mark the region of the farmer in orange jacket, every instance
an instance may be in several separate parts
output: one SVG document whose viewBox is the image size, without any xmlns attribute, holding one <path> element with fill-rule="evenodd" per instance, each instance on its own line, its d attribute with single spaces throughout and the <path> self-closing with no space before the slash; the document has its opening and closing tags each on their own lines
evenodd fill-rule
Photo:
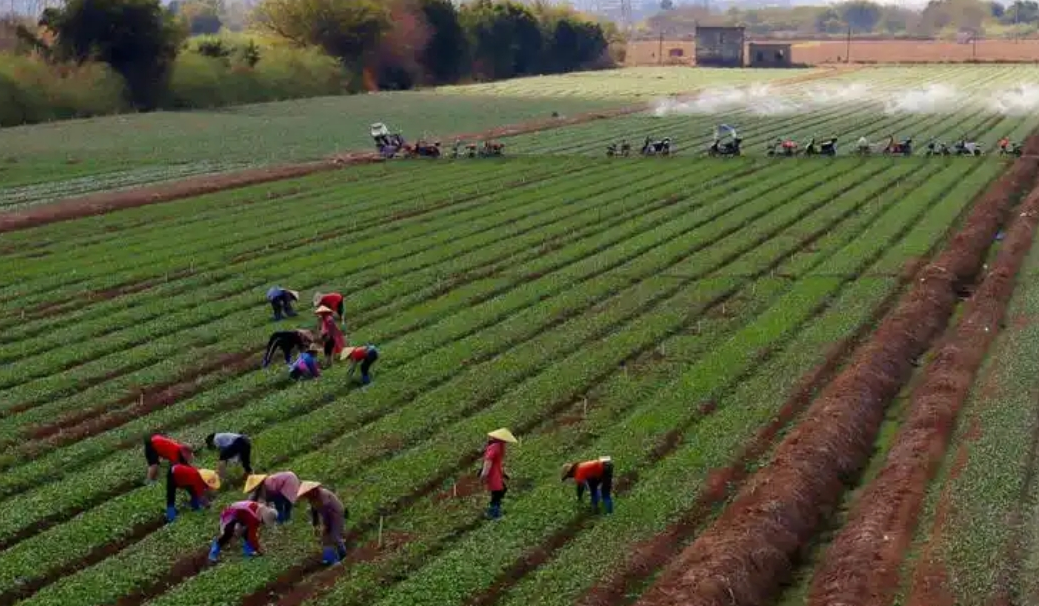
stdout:
<svg viewBox="0 0 1039 606">
<path fill-rule="evenodd" d="M 613 509 L 612 496 L 613 464 L 610 457 L 600 457 L 599 459 L 577 463 L 565 463 L 562 469 L 562 481 L 573 479 L 577 485 L 577 499 L 581 501 L 586 487 L 589 489 L 593 511 L 598 512 L 598 506 L 600 498 L 600 491 L 606 513 L 612 513 Z"/>
<path fill-rule="evenodd" d="M 174 464 L 178 463 L 191 464 L 193 457 L 193 450 L 188 446 L 161 434 L 155 434 L 145 438 L 144 445 L 145 456 L 147 464 L 147 481 L 150 485 L 158 479 L 158 466 L 161 459 L 165 459 Z"/>
<path fill-rule="evenodd" d="M 250 557 L 256 555 L 262 555 L 264 551 L 259 541 L 259 530 L 262 525 L 273 526 L 277 520 L 277 512 L 272 508 L 254 501 L 238 501 L 223 510 L 220 517 L 220 535 L 212 541 L 209 556 L 209 561 L 215 563 L 218 559 L 220 551 L 237 535 L 244 535 L 243 556 Z"/>
<path fill-rule="evenodd" d="M 185 490 L 190 495 L 190 506 L 192 510 L 197 510 L 203 507 L 209 507 L 209 490 L 217 490 L 220 486 L 220 478 L 216 472 L 206 469 L 199 469 L 187 464 L 173 464 L 167 473 L 166 492 L 166 518 L 168 522 L 173 522 L 177 516 L 177 510 L 175 505 L 177 488 Z"/>
</svg>

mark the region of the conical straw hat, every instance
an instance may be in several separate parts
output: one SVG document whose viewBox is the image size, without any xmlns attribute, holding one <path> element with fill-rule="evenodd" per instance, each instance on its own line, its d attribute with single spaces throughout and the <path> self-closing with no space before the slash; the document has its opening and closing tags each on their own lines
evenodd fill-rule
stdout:
<svg viewBox="0 0 1039 606">
<path fill-rule="evenodd" d="M 302 497 L 306 494 L 315 489 L 321 486 L 321 482 L 305 481 L 301 483 L 301 484 L 297 493 L 297 499 Z"/>
<path fill-rule="evenodd" d="M 207 469 L 199 469 L 199 472 L 204 482 L 211 488 L 215 490 L 219 489 L 221 485 L 220 477 L 215 471 Z"/>
<path fill-rule="evenodd" d="M 569 462 L 562 465 L 561 471 L 561 478 L 563 481 L 567 480 L 577 463 Z"/>
<path fill-rule="evenodd" d="M 286 292 L 290 293 L 295 300 L 299 300 L 299 292 L 295 290 L 288 289 L 286 289 L 285 288 Z"/>
<path fill-rule="evenodd" d="M 487 434 L 490 438 L 510 443 L 517 443 L 518 441 L 508 428 L 500 428 Z"/>
<path fill-rule="evenodd" d="M 330 309 L 326 306 L 322 305 L 315 310 L 315 314 L 319 315 L 325 313 L 333 313 L 333 310 Z"/>
<path fill-rule="evenodd" d="M 317 291 L 316 291 L 313 296 L 313 304 L 316 308 L 318 306 L 321 300 L 324 296 L 323 292 Z"/>
<path fill-rule="evenodd" d="M 247 494 L 252 492 L 254 490 L 268 477 L 267 474 L 253 474 L 248 476 L 243 492 Z"/>
<path fill-rule="evenodd" d="M 343 361 L 347 360 L 353 351 L 358 348 L 351 346 L 346 346 L 340 354 L 339 359 Z"/>
</svg>

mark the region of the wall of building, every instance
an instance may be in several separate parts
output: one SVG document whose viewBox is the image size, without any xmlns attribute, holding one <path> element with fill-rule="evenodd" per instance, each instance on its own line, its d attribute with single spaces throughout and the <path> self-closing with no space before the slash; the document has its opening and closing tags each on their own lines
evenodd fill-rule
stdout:
<svg viewBox="0 0 1039 606">
<path fill-rule="evenodd" d="M 702 27 L 697 29 L 696 35 L 695 52 L 696 64 L 703 66 L 717 66 L 740 67 L 744 65 L 744 33 L 743 28 L 726 27 Z"/>
<path fill-rule="evenodd" d="M 764 44 L 750 43 L 748 49 L 748 62 L 751 67 L 790 67 L 792 62 L 791 58 L 792 48 L 790 44 Z"/>
</svg>

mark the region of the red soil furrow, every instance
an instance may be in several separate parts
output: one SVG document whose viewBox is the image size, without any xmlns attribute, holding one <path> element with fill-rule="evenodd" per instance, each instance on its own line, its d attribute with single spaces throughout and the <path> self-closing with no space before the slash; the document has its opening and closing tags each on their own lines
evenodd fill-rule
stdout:
<svg viewBox="0 0 1039 606">
<path fill-rule="evenodd" d="M 846 370 L 832 382 L 810 408 L 805 419 L 780 443 L 771 462 L 751 479 L 719 519 L 677 558 L 637 604 L 644 606 L 675 603 L 757 605 L 766 603 L 792 571 L 796 558 L 840 500 L 849 478 L 854 478 L 873 453 L 873 444 L 888 403 L 910 376 L 915 361 L 943 329 L 956 304 L 958 287 L 969 282 L 976 273 L 1016 194 L 1032 186 L 1039 168 L 1033 161 L 1019 160 L 975 203 L 962 229 L 950 240 L 937 260 L 923 269 L 918 281 L 881 325 Z M 1033 151 L 1039 144 L 1039 138 L 1031 137 L 1027 144 Z"/>
<path fill-rule="evenodd" d="M 247 351 L 223 355 L 199 368 L 186 373 L 174 381 L 148 386 L 137 393 L 128 395 L 114 402 L 68 416 L 54 423 L 35 426 L 28 431 L 28 438 L 34 441 L 24 445 L 28 454 L 32 456 L 34 444 L 47 449 L 63 446 L 110 430 L 138 417 L 171 405 L 181 399 L 189 397 L 205 389 L 198 381 L 200 377 L 212 374 L 230 379 L 241 375 L 254 368 L 253 351 Z"/>
<path fill-rule="evenodd" d="M 888 606 L 898 586 L 900 567 L 912 538 L 927 489 L 943 458 L 961 408 L 968 396 L 976 374 L 998 330 L 1013 290 L 1015 277 L 1031 247 L 1036 226 L 1039 222 L 1039 193 L 1037 189 L 1020 208 L 1021 214 L 1013 220 L 998 256 L 984 280 L 969 301 L 954 333 L 937 351 L 920 385 L 913 392 L 909 417 L 900 429 L 883 468 L 859 497 L 851 515 L 831 544 L 815 573 L 808 595 L 809 606 L 841 603 L 848 606 Z"/>
<path fill-rule="evenodd" d="M 579 606 L 613 606 L 625 603 L 634 588 L 647 580 L 659 569 L 679 554 L 688 540 L 693 537 L 715 507 L 723 503 L 735 493 L 748 476 L 751 463 L 763 457 L 773 445 L 780 432 L 804 411 L 817 391 L 830 380 L 851 353 L 896 302 L 902 288 L 915 275 L 915 269 L 904 274 L 902 285 L 885 298 L 867 321 L 852 335 L 831 346 L 822 363 L 799 380 L 791 395 L 777 413 L 744 448 L 729 466 L 712 471 L 694 507 L 685 513 L 662 533 L 635 547 L 624 565 L 617 568 L 611 578 L 590 590 L 579 602 Z"/>
<path fill-rule="evenodd" d="M 137 525 L 131 533 L 117 541 L 95 548 L 72 565 L 58 569 L 19 585 L 17 589 L 0 594 L 0 604 L 12 604 L 35 593 L 40 589 L 64 577 L 89 567 L 115 555 L 123 549 L 162 527 L 164 522 L 159 520 Z"/>
</svg>

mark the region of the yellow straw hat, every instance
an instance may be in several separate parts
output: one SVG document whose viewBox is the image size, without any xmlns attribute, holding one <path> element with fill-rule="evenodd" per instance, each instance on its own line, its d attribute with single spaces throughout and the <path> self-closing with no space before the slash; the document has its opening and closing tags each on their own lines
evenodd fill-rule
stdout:
<svg viewBox="0 0 1039 606">
<path fill-rule="evenodd" d="M 313 304 L 316 308 L 318 306 L 321 300 L 324 296 L 324 293 L 320 292 L 321 291 L 316 291 L 313 296 Z"/>
<path fill-rule="evenodd" d="M 490 438 L 509 443 L 517 443 L 518 441 L 508 428 L 500 428 L 487 434 Z"/>
<path fill-rule="evenodd" d="M 199 472 L 203 480 L 208 486 L 214 490 L 218 490 L 221 485 L 220 477 L 215 471 L 207 469 L 199 469 Z"/>
<path fill-rule="evenodd" d="M 269 476 L 266 474 L 252 474 L 247 477 L 246 483 L 243 492 L 247 494 L 250 493 L 258 487 Z"/>
<path fill-rule="evenodd" d="M 285 291 L 291 294 L 294 300 L 299 300 L 299 292 L 295 290 L 287 289 L 285 289 Z"/>
<path fill-rule="evenodd" d="M 343 361 L 347 360 L 352 352 L 358 348 L 351 346 L 346 346 L 340 354 L 339 359 Z"/>
<path fill-rule="evenodd" d="M 304 495 L 321 486 L 321 482 L 305 481 L 301 483 L 301 484 L 297 492 L 297 499 L 303 497 Z"/>
<path fill-rule="evenodd" d="M 320 314 L 329 313 L 333 313 L 333 310 L 332 310 L 326 306 L 322 305 L 323 306 L 319 306 L 315 311 L 315 314 L 320 315 Z"/>
</svg>

